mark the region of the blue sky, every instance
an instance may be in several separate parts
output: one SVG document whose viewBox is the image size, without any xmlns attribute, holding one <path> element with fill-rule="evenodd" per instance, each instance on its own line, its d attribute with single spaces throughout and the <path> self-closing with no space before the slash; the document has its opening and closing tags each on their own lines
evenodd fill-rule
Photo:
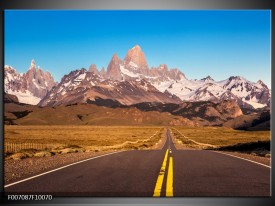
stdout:
<svg viewBox="0 0 275 206">
<path fill-rule="evenodd" d="M 11 10 L 6 10 L 4 16 L 4 50 L 5 64 L 13 66 L 19 72 L 26 72 L 32 59 L 44 70 L 51 71 L 56 81 L 60 81 L 61 77 L 73 70 L 81 68 L 88 68 L 92 64 L 96 64 L 99 69 L 103 67 L 107 68 L 109 61 L 115 52 L 123 60 L 127 51 L 137 44 L 142 48 L 150 67 L 166 63 L 169 68 L 178 68 L 190 79 L 200 79 L 208 75 L 212 76 L 216 80 L 223 80 L 233 75 L 240 75 L 252 81 L 262 80 L 270 87 L 271 83 L 270 36 L 270 10 L 222 11 L 122 11 L 81 11 Z"/>
</svg>

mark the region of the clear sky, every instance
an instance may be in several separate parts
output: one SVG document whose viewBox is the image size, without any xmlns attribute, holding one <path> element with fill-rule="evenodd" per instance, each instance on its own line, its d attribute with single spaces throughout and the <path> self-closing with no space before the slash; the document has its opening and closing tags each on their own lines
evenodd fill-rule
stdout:
<svg viewBox="0 0 275 206">
<path fill-rule="evenodd" d="M 56 10 L 52 11 L 32 10 L 6 10 L 4 16 L 4 46 L 5 64 L 13 66 L 18 72 L 26 72 L 32 59 L 44 70 L 51 71 L 56 81 L 60 81 L 61 77 L 73 70 L 81 68 L 88 68 L 92 64 L 96 64 L 99 69 L 103 67 L 107 68 L 109 62 L 115 52 L 123 60 L 126 52 L 136 44 L 140 45 L 146 57 L 149 67 L 156 66 L 165 63 L 170 68 L 178 68 L 190 79 L 200 79 L 208 75 L 212 76 L 216 80 L 223 80 L 233 75 L 238 75 L 254 82 L 261 79 L 270 87 L 271 83 L 270 10 L 230 11 L 113 11 L 62 11 Z"/>
</svg>

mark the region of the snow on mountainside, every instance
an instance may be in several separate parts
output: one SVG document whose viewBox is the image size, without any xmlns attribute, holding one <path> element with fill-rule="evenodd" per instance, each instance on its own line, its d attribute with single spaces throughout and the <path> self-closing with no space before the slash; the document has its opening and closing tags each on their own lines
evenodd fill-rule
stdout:
<svg viewBox="0 0 275 206">
<path fill-rule="evenodd" d="M 208 76 L 200 80 L 188 80 L 180 70 L 176 69 L 169 69 L 164 63 L 158 67 L 153 67 L 149 69 L 145 56 L 140 47 L 137 45 L 128 51 L 124 60 L 120 60 L 117 56 L 113 57 L 107 69 L 108 78 L 121 81 L 139 79 L 144 79 L 150 83 L 161 92 L 168 92 L 172 95 L 179 97 L 182 101 L 209 101 L 209 100 L 217 102 L 223 100 L 234 100 L 242 106 L 249 106 L 255 108 L 261 108 L 266 106 L 270 106 L 270 102 L 271 96 L 270 91 L 266 85 L 260 80 L 256 83 L 249 81 L 242 77 L 238 76 L 234 76 L 222 81 L 215 81 L 212 77 Z"/>
<path fill-rule="evenodd" d="M 4 77 L 5 75 L 4 84 L 4 89 L 5 93 L 17 96 L 20 103 L 23 103 L 35 105 L 39 103 L 42 98 L 50 91 L 55 84 L 54 80 L 51 74 L 47 71 L 44 73 L 40 67 L 36 68 L 35 60 L 32 60 L 29 70 L 25 73 L 18 74 L 16 70 L 10 66 L 5 65 L 4 70 Z"/>
<path fill-rule="evenodd" d="M 185 79 L 185 75 L 181 71 L 177 69 L 168 69 L 167 65 L 163 64 L 158 67 L 154 67 L 149 69 L 145 56 L 140 47 L 137 45 L 130 49 L 127 53 L 124 60 L 119 59 L 118 54 L 114 54 L 107 68 L 107 78 L 114 80 L 123 81 L 127 80 L 140 79 L 144 79 L 155 85 L 162 82 L 166 81 L 177 80 Z"/>
<path fill-rule="evenodd" d="M 43 98 L 39 104 L 39 106 L 49 106 L 68 105 L 78 103 L 84 103 L 97 100 L 95 98 L 107 99 L 111 99 L 125 105 L 129 105 L 138 103 L 143 102 L 152 102 L 175 103 L 180 103 L 180 99 L 172 95 L 160 92 L 155 87 L 145 80 L 141 79 L 122 81 L 113 80 L 109 79 L 105 79 L 91 71 L 88 71 L 84 69 L 74 71 L 69 74 L 64 76 L 59 84 L 55 87 Z"/>
<path fill-rule="evenodd" d="M 168 90 L 171 94 L 175 94 L 180 98 L 185 101 L 205 101 L 210 100 L 216 102 L 223 100 L 230 100 L 234 99 L 238 102 L 251 105 L 254 108 L 261 108 L 270 105 L 270 101 L 271 95 L 269 90 L 265 84 L 254 83 L 247 80 L 241 77 L 236 77 L 232 76 L 225 80 L 217 82 L 210 77 L 205 78 L 201 80 L 189 80 L 185 79 L 178 81 L 174 81 L 176 80 L 161 82 L 153 85 L 161 91 Z"/>
<path fill-rule="evenodd" d="M 255 108 L 258 108 L 270 105 L 270 91 L 265 84 L 261 81 L 254 83 L 245 79 L 245 78 L 237 76 L 236 77 L 232 76 L 225 80 L 221 81 L 215 81 L 212 77 L 208 76 L 200 80 L 188 80 L 180 70 L 176 69 L 169 69 L 164 63 L 158 67 L 153 67 L 149 69 L 145 56 L 140 47 L 137 45 L 128 51 L 124 60 L 120 60 L 116 53 L 108 65 L 107 74 L 108 78 L 115 80 L 121 81 L 139 79 L 144 79 L 149 82 L 161 92 L 167 92 L 178 97 L 184 101 L 205 101 L 210 100 L 212 101 L 229 100 L 233 99 L 237 101 L 242 105 L 246 105 L 248 104 Z"/>
</svg>

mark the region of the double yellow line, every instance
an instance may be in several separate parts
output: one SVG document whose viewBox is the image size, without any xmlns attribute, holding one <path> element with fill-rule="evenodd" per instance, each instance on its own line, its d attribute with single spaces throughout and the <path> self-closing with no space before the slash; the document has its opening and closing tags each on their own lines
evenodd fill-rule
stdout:
<svg viewBox="0 0 275 206">
<path fill-rule="evenodd" d="M 154 191 L 153 197 L 160 197 L 161 193 L 161 191 L 163 184 L 164 176 L 165 174 L 168 157 L 169 148 L 168 150 L 167 148 L 165 155 L 161 168 L 159 173 Z M 171 157 L 169 157 L 169 164 L 167 177 L 166 186 L 166 196 L 168 197 L 172 197 L 173 195 L 173 158 Z"/>
</svg>

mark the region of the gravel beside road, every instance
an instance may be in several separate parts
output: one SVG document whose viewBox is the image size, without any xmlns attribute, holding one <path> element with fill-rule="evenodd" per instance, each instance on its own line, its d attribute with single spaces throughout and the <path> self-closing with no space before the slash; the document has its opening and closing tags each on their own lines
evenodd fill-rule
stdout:
<svg viewBox="0 0 275 206">
<path fill-rule="evenodd" d="M 218 151 L 216 152 L 226 153 L 235 156 L 250 160 L 269 166 L 271 165 L 271 158 L 269 157 L 265 157 L 257 155 L 256 153 L 252 154 L 239 152 L 223 151 Z M 199 150 L 201 149 L 195 146 L 197 145 L 191 145 L 179 143 L 172 135 L 172 140 L 175 146 L 178 150 Z M 252 151 L 251 153 L 253 153 Z"/>
<path fill-rule="evenodd" d="M 5 185 L 13 182 L 33 176 L 62 166 L 70 164 L 75 162 L 93 157 L 98 156 L 109 153 L 113 152 L 111 151 L 107 151 L 103 152 L 89 152 L 77 153 L 61 154 L 57 154 L 53 156 L 47 157 L 42 157 L 40 158 L 36 157 L 28 158 L 20 160 L 12 160 L 14 159 L 5 160 L 4 166 L 5 180 Z"/>
<path fill-rule="evenodd" d="M 91 152 L 72 153 L 64 154 L 57 154 L 53 156 L 45 157 L 34 157 L 22 159 L 21 160 L 5 159 L 4 168 L 4 173 L 5 185 L 17 181 L 48 171 L 54 169 L 70 164 L 78 161 L 105 154 L 113 152 L 112 150 L 107 150 L 109 151 Z M 156 150 L 161 149 L 164 145 L 166 138 L 164 137 L 149 149 Z"/>
<path fill-rule="evenodd" d="M 5 185 L 9 184 L 13 182 L 33 176 L 44 172 L 64 166 L 75 162 L 94 157 L 113 152 L 114 151 L 102 151 L 100 152 L 89 152 L 77 153 L 61 154 L 57 154 L 53 156 L 47 157 L 40 157 L 42 158 L 35 157 L 18 160 L 9 159 L 5 160 L 4 168 L 5 176 Z M 271 164 L 270 158 L 266 157 L 262 157 L 254 155 L 237 152 L 228 152 L 222 151 L 222 153 L 225 153 L 251 160 L 270 166 Z M 162 138 L 158 143 L 150 149 L 158 149 L 162 148 L 165 142 L 165 138 Z M 178 144 L 174 141 L 173 141 L 176 145 L 178 150 L 194 150 L 194 148 L 186 147 L 186 145 Z"/>
</svg>

